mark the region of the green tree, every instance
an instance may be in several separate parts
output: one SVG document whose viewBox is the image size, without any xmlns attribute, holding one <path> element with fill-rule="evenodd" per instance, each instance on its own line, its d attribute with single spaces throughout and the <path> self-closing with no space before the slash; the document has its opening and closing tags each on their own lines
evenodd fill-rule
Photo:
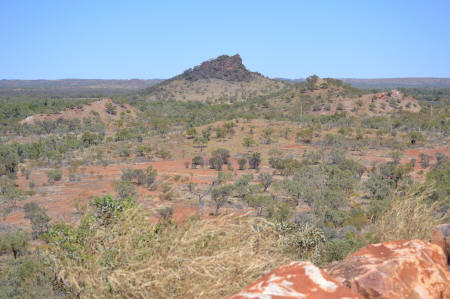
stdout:
<svg viewBox="0 0 450 299">
<path fill-rule="evenodd" d="M 305 143 L 310 143 L 313 137 L 313 132 L 312 128 L 307 128 L 299 131 L 296 136 L 298 138 L 296 139 Z"/>
<path fill-rule="evenodd" d="M 246 197 L 248 195 L 252 193 L 256 192 L 254 185 L 250 184 L 253 179 L 253 175 L 251 174 L 247 174 L 249 175 L 244 175 L 237 179 L 234 185 L 234 191 L 237 197 L 241 198 L 242 199 Z"/>
<path fill-rule="evenodd" d="M 32 234 L 34 239 L 38 238 L 41 235 L 46 232 L 51 228 L 49 223 L 51 219 L 47 214 L 45 208 L 41 207 L 35 202 L 29 202 L 24 205 L 25 218 L 29 219 L 31 223 L 32 227 Z"/>
<path fill-rule="evenodd" d="M 247 162 L 247 159 L 243 157 L 244 158 L 239 159 L 238 162 L 239 166 L 239 170 L 244 170 L 246 166 Z"/>
<path fill-rule="evenodd" d="M 204 165 L 204 160 L 202 156 L 195 156 L 192 160 L 191 166 L 193 167 L 191 168 L 196 168 L 198 166 L 203 167 Z"/>
<path fill-rule="evenodd" d="M 15 259 L 20 255 L 23 255 L 26 251 L 29 245 L 29 236 L 27 232 L 21 231 L 17 231 L 13 232 L 7 232 L 0 235 L 0 251 L 11 251 Z"/>
<path fill-rule="evenodd" d="M 196 137 L 197 133 L 196 129 L 193 127 L 191 127 L 187 129 L 186 132 L 186 136 L 188 139 L 192 139 Z"/>
<path fill-rule="evenodd" d="M 263 130 L 263 144 L 271 144 L 272 142 L 272 140 L 273 128 L 269 127 Z"/>
<path fill-rule="evenodd" d="M 257 214 L 258 216 L 262 216 L 264 209 L 268 207 L 272 204 L 273 200 L 271 196 L 267 195 L 260 195 L 250 194 L 245 197 L 245 200 L 250 207 L 257 209 Z"/>
<path fill-rule="evenodd" d="M 255 140 L 253 140 L 250 136 L 246 136 L 244 139 L 242 144 L 246 147 L 251 147 L 255 145 L 256 144 Z"/>
<path fill-rule="evenodd" d="M 119 199 L 133 198 L 136 194 L 134 185 L 132 182 L 128 181 L 115 181 L 114 184 L 115 190 L 117 193 L 119 197 Z"/>
<path fill-rule="evenodd" d="M 15 259 L 10 259 L 3 265 L 0 277 L 0 298 L 54 298 L 55 295 L 52 289 L 53 275 L 42 262 L 34 257 L 29 256 L 26 256 Z M 63 296 L 64 292 L 64 289 L 58 289 L 59 296 Z"/>
<path fill-rule="evenodd" d="M 212 156 L 218 158 L 220 158 L 222 160 L 223 164 L 228 164 L 228 159 L 230 156 L 229 150 L 221 148 L 212 152 Z"/>
<path fill-rule="evenodd" d="M 17 153 L 12 147 L 8 146 L 0 146 L 0 176 L 6 175 L 11 178 L 15 178 L 18 170 L 19 162 L 19 157 Z"/>
<path fill-rule="evenodd" d="M 47 177 L 48 179 L 48 183 L 51 185 L 53 185 L 55 181 L 60 181 L 62 178 L 62 171 L 59 169 L 54 169 L 46 172 Z"/>
<path fill-rule="evenodd" d="M 249 168 L 254 169 L 259 169 L 259 166 L 261 162 L 261 154 L 258 152 L 254 152 L 251 154 L 250 155 L 248 160 L 249 164 Z"/>
<path fill-rule="evenodd" d="M 156 169 L 152 169 L 154 168 L 151 166 L 149 166 L 146 170 L 146 180 L 145 184 L 147 188 L 151 188 L 154 184 L 156 180 L 158 174 Z"/>
<path fill-rule="evenodd" d="M 17 202 L 25 199 L 23 192 L 17 188 L 15 182 L 6 176 L 2 176 L 0 179 L 0 198 L 3 203 L 5 203 L 5 207 L 2 211 L 5 217 L 8 214 L 17 207 Z"/>
<path fill-rule="evenodd" d="M 213 157 L 209 159 L 209 164 L 212 169 L 216 169 L 217 171 L 221 171 L 222 169 L 223 164 L 224 164 L 223 160 L 219 157 Z"/>
<path fill-rule="evenodd" d="M 215 215 L 217 216 L 219 212 L 219 209 L 227 202 L 228 198 L 232 195 L 234 187 L 232 184 L 226 184 L 228 185 L 219 186 L 212 188 L 211 193 L 211 199 L 215 204 Z"/>
<path fill-rule="evenodd" d="M 265 192 L 270 187 L 273 182 L 273 176 L 269 173 L 262 173 L 258 175 L 258 180 L 262 185 L 264 189 L 263 191 Z"/>
</svg>

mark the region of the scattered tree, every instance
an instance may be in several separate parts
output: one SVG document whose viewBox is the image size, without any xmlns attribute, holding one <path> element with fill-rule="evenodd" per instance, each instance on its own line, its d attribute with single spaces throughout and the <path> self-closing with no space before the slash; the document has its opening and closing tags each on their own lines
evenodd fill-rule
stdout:
<svg viewBox="0 0 450 299">
<path fill-rule="evenodd" d="M 45 208 L 41 207 L 35 202 L 29 202 L 24 205 L 25 218 L 29 219 L 31 223 L 32 227 L 32 235 L 34 239 L 38 238 L 41 235 L 46 232 L 50 229 L 50 223 L 49 225 L 50 218 L 47 214 Z"/>
<path fill-rule="evenodd" d="M 254 153 L 250 154 L 248 162 L 249 162 L 249 168 L 252 169 L 259 169 L 259 166 L 261 162 L 261 154 L 258 152 L 252 152 Z"/>
<path fill-rule="evenodd" d="M 261 184 L 262 184 L 264 189 L 263 191 L 265 192 L 270 187 L 273 182 L 273 178 L 271 174 L 267 173 L 262 173 L 258 175 L 258 179 Z"/>
</svg>

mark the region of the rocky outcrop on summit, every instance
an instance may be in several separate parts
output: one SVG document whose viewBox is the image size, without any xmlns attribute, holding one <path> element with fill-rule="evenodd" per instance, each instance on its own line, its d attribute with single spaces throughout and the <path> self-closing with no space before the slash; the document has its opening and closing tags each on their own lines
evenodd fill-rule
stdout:
<svg viewBox="0 0 450 299">
<path fill-rule="evenodd" d="M 447 268 L 446 259 L 441 248 L 437 245 L 418 240 L 401 240 L 369 245 L 357 251 L 342 261 L 329 266 L 325 269 L 341 283 L 367 298 L 384 298 L 388 299 L 413 298 L 434 298 L 439 299 L 450 298 L 450 274 Z"/>
<path fill-rule="evenodd" d="M 364 298 L 341 284 L 337 280 L 333 278 L 324 271 L 309 262 L 294 262 L 280 267 L 275 270 L 228 299 L 261 298 L 275 298 L 280 299 L 287 298 L 313 298 L 317 299 L 326 298 L 333 298 L 337 299 L 342 298 Z"/>
<path fill-rule="evenodd" d="M 194 69 L 188 69 L 178 77 L 189 81 L 195 81 L 203 79 L 219 79 L 227 81 L 235 82 L 250 81 L 252 78 L 254 73 L 250 72 L 246 68 L 242 63 L 242 60 L 239 54 L 233 56 L 223 55 L 215 59 L 209 60 L 204 62 L 200 65 L 193 68 Z"/>
</svg>

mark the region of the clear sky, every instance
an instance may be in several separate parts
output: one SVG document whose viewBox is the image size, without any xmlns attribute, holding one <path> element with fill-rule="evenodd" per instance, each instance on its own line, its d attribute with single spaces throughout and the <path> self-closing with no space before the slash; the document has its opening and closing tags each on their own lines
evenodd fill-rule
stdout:
<svg viewBox="0 0 450 299">
<path fill-rule="evenodd" d="M 271 77 L 299 78 L 314 74 L 324 77 L 349 77 L 368 78 L 391 77 L 450 77 L 450 0 L 439 1 L 427 0 L 419 1 L 373 0 L 347 1 L 343 0 L 315 1 L 244 1 L 134 1 L 64 0 L 46 1 L 0 0 L 0 79 L 46 79 L 79 78 L 131 79 L 169 78 L 205 60 L 224 54 L 240 54 L 249 69 Z"/>
</svg>

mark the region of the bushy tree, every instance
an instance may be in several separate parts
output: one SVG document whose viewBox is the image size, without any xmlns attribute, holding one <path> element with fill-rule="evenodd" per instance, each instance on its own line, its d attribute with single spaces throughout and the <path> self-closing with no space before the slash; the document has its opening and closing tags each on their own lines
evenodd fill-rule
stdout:
<svg viewBox="0 0 450 299">
<path fill-rule="evenodd" d="M 426 176 L 426 180 L 428 184 L 433 184 L 435 188 L 432 194 L 431 198 L 435 201 L 447 201 L 447 207 L 450 207 L 450 203 L 448 201 L 450 194 L 450 175 L 449 177 L 450 169 L 450 160 L 443 161 L 444 162 L 437 164 L 428 172 Z"/>
<path fill-rule="evenodd" d="M 46 172 L 47 177 L 48 179 L 48 183 L 51 185 L 53 185 L 55 181 L 60 181 L 62 178 L 62 171 L 59 169 L 54 169 Z"/>
<path fill-rule="evenodd" d="M 269 173 L 262 173 L 258 175 L 258 180 L 262 185 L 264 189 L 263 191 L 265 192 L 270 187 L 273 182 L 273 176 Z"/>
<path fill-rule="evenodd" d="M 273 204 L 273 200 L 271 196 L 267 195 L 262 195 L 250 194 L 245 197 L 245 202 L 251 207 L 257 209 L 257 214 L 258 216 L 262 216 L 264 209 L 269 207 Z"/>
<path fill-rule="evenodd" d="M 212 156 L 216 158 L 220 158 L 222 160 L 223 164 L 228 164 L 228 159 L 230 156 L 229 150 L 221 148 L 212 152 Z"/>
<path fill-rule="evenodd" d="M 269 127 L 263 130 L 263 144 L 271 144 L 273 142 L 272 137 L 273 132 L 273 128 Z"/>
<path fill-rule="evenodd" d="M 204 165 L 204 160 L 202 156 L 195 156 L 192 160 L 191 166 L 193 167 L 191 168 L 196 168 L 198 166 L 203 167 Z"/>
<path fill-rule="evenodd" d="M 136 184 L 139 185 L 144 185 L 146 182 L 146 174 L 144 170 L 140 169 L 136 169 L 134 172 L 134 173 L 136 180 Z"/>
<path fill-rule="evenodd" d="M 251 153 L 248 159 L 249 164 L 249 168 L 254 169 L 259 169 L 259 166 L 261 162 L 261 154 L 258 152 L 254 152 L 252 153 Z"/>
<path fill-rule="evenodd" d="M 101 134 L 97 134 L 86 131 L 88 132 L 84 132 L 81 138 L 82 141 L 85 147 L 88 147 L 93 145 L 97 145 L 102 141 L 104 136 Z"/>
<path fill-rule="evenodd" d="M 15 151 L 13 147 L 9 146 L 0 146 L 0 176 L 6 175 L 11 178 L 15 178 L 18 170 L 19 161 L 19 157 L 17 153 L 17 151 Z"/>
<path fill-rule="evenodd" d="M 391 178 L 386 176 L 378 170 L 374 168 L 369 174 L 369 178 L 364 184 L 365 188 L 369 191 L 370 198 L 377 200 L 381 200 L 387 198 L 391 192 L 395 184 Z"/>
<path fill-rule="evenodd" d="M 149 166 L 146 170 L 146 177 L 145 184 L 147 188 L 151 188 L 155 182 L 157 177 L 157 170 L 152 167 L 153 166 Z"/>
<path fill-rule="evenodd" d="M 35 202 L 29 202 L 24 205 L 25 218 L 29 219 L 31 223 L 32 227 L 32 234 L 34 239 L 38 238 L 39 236 L 48 231 L 50 227 L 49 223 L 51 219 L 47 214 L 45 208 L 41 207 Z"/>
<path fill-rule="evenodd" d="M 47 268 L 46 265 L 34 257 L 29 256 L 25 256 L 14 259 L 10 259 L 3 265 L 2 274 L 0 277 L 0 298 L 52 298 L 56 296 L 52 288 L 53 276 Z M 58 290 L 59 295 L 63 296 L 64 292 L 63 288 Z"/>
<path fill-rule="evenodd" d="M 188 139 L 192 139 L 196 137 L 197 133 L 196 129 L 193 127 L 191 127 L 187 129 L 185 134 Z"/>
<path fill-rule="evenodd" d="M 239 159 L 238 162 L 239 166 L 239 170 L 244 170 L 246 166 L 247 162 L 247 159 L 243 157 L 244 158 Z"/>
<path fill-rule="evenodd" d="M 130 182 L 134 180 L 136 176 L 136 174 L 134 170 L 132 168 L 128 167 L 126 168 L 122 168 L 122 172 L 121 179 L 123 181 L 130 181 Z"/>
<path fill-rule="evenodd" d="M 251 138 L 251 136 L 246 136 L 244 139 L 242 144 L 246 147 L 249 148 L 247 147 L 251 147 L 255 145 L 256 145 L 256 141 Z"/>
<path fill-rule="evenodd" d="M 302 129 L 298 132 L 296 136 L 298 141 L 301 141 L 305 143 L 311 143 L 311 141 L 313 137 L 313 132 L 312 128 L 305 128 L 307 129 Z"/>
<path fill-rule="evenodd" d="M 222 169 L 223 164 L 224 164 L 223 160 L 219 157 L 213 157 L 209 159 L 209 164 L 210 168 L 215 169 L 219 171 L 223 170 Z"/>
<path fill-rule="evenodd" d="M 16 231 L 12 232 L 7 232 L 0 235 L 0 251 L 11 251 L 15 259 L 19 256 L 25 253 L 29 245 L 29 236 L 27 232 L 21 231 Z"/>
<path fill-rule="evenodd" d="M 132 182 L 128 181 L 115 181 L 114 186 L 117 193 L 119 197 L 119 199 L 133 198 L 136 194 L 134 185 Z"/>
<path fill-rule="evenodd" d="M 215 215 L 217 216 L 219 212 L 219 209 L 227 202 L 228 198 L 232 195 L 234 187 L 231 183 L 226 185 L 218 186 L 213 188 L 211 191 L 211 199 L 215 204 Z"/>
<path fill-rule="evenodd" d="M 6 176 L 2 176 L 0 179 L 0 199 L 3 204 L 5 204 L 5 208 L 2 211 L 5 217 L 10 212 L 17 207 L 17 202 L 25 199 L 23 192 L 17 188 L 15 182 Z"/>
<path fill-rule="evenodd" d="M 235 183 L 234 184 L 234 191 L 237 197 L 241 198 L 242 199 L 246 197 L 246 196 L 255 192 L 256 192 L 255 187 L 254 189 L 255 186 L 250 184 L 253 179 L 253 175 L 251 174 L 247 174 L 249 175 L 244 175 L 237 179 Z"/>
</svg>

